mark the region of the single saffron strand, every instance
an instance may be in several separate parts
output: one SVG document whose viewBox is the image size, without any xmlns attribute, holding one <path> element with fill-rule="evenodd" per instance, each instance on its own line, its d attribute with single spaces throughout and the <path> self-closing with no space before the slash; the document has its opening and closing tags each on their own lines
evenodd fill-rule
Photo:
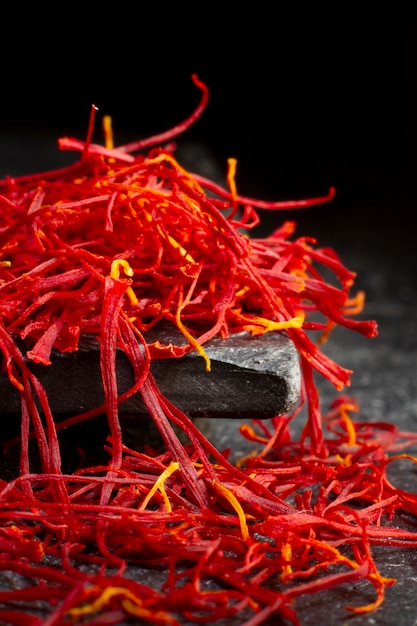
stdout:
<svg viewBox="0 0 417 626">
<path fill-rule="evenodd" d="M 239 520 L 242 537 L 244 541 L 248 541 L 250 537 L 249 531 L 246 519 L 246 516 L 242 507 L 235 495 L 226 487 L 222 483 L 217 480 L 213 480 L 212 484 L 216 491 L 218 491 L 231 505 L 236 512 Z"/>
<path fill-rule="evenodd" d="M 95 114 L 97 110 L 98 112 L 98 108 L 93 104 L 91 108 L 91 112 L 90 115 L 87 135 L 85 143 L 83 150 L 82 158 L 86 158 L 86 157 L 88 153 L 94 128 L 94 124 Z"/>
<path fill-rule="evenodd" d="M 110 150 L 114 148 L 114 142 L 112 126 L 112 118 L 108 115 L 104 115 L 102 121 L 105 144 L 106 148 L 110 149 Z"/>
<path fill-rule="evenodd" d="M 170 464 L 162 473 L 158 478 L 151 489 L 146 496 L 140 506 L 138 511 L 145 510 L 149 502 L 152 498 L 156 491 L 159 490 L 163 496 L 166 508 L 167 511 L 171 512 L 172 508 L 164 487 L 164 483 L 174 472 L 178 470 L 180 466 L 178 462 L 171 462 Z"/>
<path fill-rule="evenodd" d="M 119 146 L 119 150 L 129 153 L 139 151 L 149 147 L 164 143 L 171 140 L 175 137 L 182 133 L 195 123 L 207 107 L 209 96 L 209 91 L 206 85 L 200 80 L 195 73 L 191 77 L 194 83 L 202 92 L 200 103 L 192 114 L 181 123 L 177 125 L 170 130 L 146 139 Z"/>
</svg>

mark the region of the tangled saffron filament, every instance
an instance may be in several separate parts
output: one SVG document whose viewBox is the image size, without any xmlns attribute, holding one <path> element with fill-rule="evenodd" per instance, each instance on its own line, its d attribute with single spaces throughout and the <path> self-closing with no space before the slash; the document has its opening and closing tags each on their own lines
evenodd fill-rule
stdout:
<svg viewBox="0 0 417 626">
<path fill-rule="evenodd" d="M 229 159 L 225 188 L 183 168 L 173 156 L 172 140 L 194 123 L 208 105 L 208 88 L 193 75 L 202 97 L 194 112 L 171 131 L 115 148 L 110 117 L 103 118 L 105 146 L 91 143 L 96 107 L 92 108 L 86 141 L 61 138 L 59 148 L 78 151 L 81 156 L 66 168 L 0 181 L 0 344 L 4 373 L 20 395 L 19 469 L 14 477 L 0 480 L 0 569 L 25 580 L 25 584 L 0 589 L 0 621 L 16 625 L 63 625 L 70 622 L 118 624 L 129 618 L 172 626 L 185 620 L 203 623 L 240 616 L 242 625 L 255 626 L 277 616 L 299 625 L 294 599 L 365 579 L 374 591 L 374 601 L 346 607 L 355 613 L 372 610 L 383 601 L 385 587 L 396 582 L 380 574 L 372 554 L 372 545 L 417 548 L 417 534 L 390 523 L 399 510 L 417 514 L 417 497 L 390 484 L 386 467 L 401 459 L 416 463 L 416 458 L 400 451 L 415 444 L 417 436 L 385 423 L 362 423 L 350 417 L 358 409 L 348 397 L 338 398 L 326 413 L 322 411 L 313 373 L 317 371 L 341 391 L 350 381 L 351 372 L 325 355 L 320 346 L 337 325 L 370 337 L 377 335 L 376 322 L 354 319 L 364 306 L 364 294 L 351 295 L 355 277 L 332 250 L 319 248 L 311 238 L 294 238 L 295 222 L 285 222 L 264 240 L 249 236 L 259 219 L 255 209 L 299 208 L 332 200 L 334 188 L 320 198 L 272 203 L 238 195 L 235 159 Z M 193 349 L 211 366 L 203 345 L 213 337 L 224 338 L 242 331 L 254 334 L 286 332 L 298 350 L 303 380 L 301 403 L 292 414 L 242 426 L 241 435 L 262 448 L 233 465 L 226 451 L 219 451 L 186 415 L 162 395 L 149 369 L 155 357 L 180 358 Z M 104 405 L 56 424 L 45 390 L 29 365 L 50 366 L 52 352 L 73 353 L 87 336 L 99 340 Z M 84 463 L 74 472 L 63 471 L 59 431 L 103 413 L 107 418 L 110 433 L 104 450 L 109 462 L 97 465 Z M 139 392 L 163 441 L 163 449 L 133 449 L 125 444 L 119 416 L 120 402 Z M 179 345 L 148 342 L 145 334 L 162 320 L 178 328 L 187 342 Z M 120 395 L 116 373 L 116 350 L 123 350 L 135 375 L 134 387 Z M 158 590 L 125 574 L 130 566 L 167 572 Z M 306 421 L 300 440 L 294 439 L 290 429 L 293 418 L 306 408 Z M 36 610 L 40 601 L 48 614 L 46 623 Z M 324 279 L 320 267 L 335 276 L 332 285 Z"/>
</svg>

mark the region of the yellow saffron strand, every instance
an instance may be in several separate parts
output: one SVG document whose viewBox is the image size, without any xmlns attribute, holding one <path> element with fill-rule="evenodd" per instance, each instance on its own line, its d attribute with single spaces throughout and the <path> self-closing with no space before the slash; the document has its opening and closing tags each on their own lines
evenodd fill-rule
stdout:
<svg viewBox="0 0 417 626">
<path fill-rule="evenodd" d="M 351 316 L 360 314 L 363 311 L 365 302 L 365 291 L 359 291 L 354 297 L 347 299 L 343 308 L 344 314 Z"/>
<path fill-rule="evenodd" d="M 178 626 L 177 620 L 164 611 L 159 609 L 149 608 L 144 607 L 137 597 L 134 602 L 129 598 L 127 598 L 122 600 L 122 605 L 127 613 L 138 618 L 145 623 L 157 623 L 162 624 L 165 626 Z"/>
<path fill-rule="evenodd" d="M 284 560 L 284 563 L 282 573 L 282 579 L 284 579 L 292 574 L 292 568 L 290 564 L 292 556 L 292 548 L 290 542 L 286 541 L 282 546 L 281 551 L 282 556 Z"/>
<path fill-rule="evenodd" d="M 171 462 L 169 466 L 164 470 L 155 482 L 153 486 L 143 501 L 139 509 L 141 511 L 145 510 L 148 504 L 157 490 L 159 490 L 164 500 L 167 511 L 171 513 L 172 508 L 167 495 L 164 487 L 164 483 L 175 471 L 179 469 L 179 462 Z"/>
<path fill-rule="evenodd" d="M 176 317 L 176 323 L 178 328 L 182 334 L 189 342 L 195 349 L 200 356 L 204 358 L 206 365 L 206 371 L 209 372 L 211 371 L 211 362 L 210 358 L 205 351 L 202 345 L 198 341 L 187 329 L 182 322 L 180 318 L 180 310 Z"/>
<path fill-rule="evenodd" d="M 279 331 L 291 328 L 301 328 L 304 322 L 304 314 L 301 313 L 288 320 L 282 321 L 274 321 L 258 316 L 250 317 L 246 316 L 238 311 L 239 318 L 242 320 L 242 327 L 246 330 L 254 335 L 263 334 L 267 332 Z"/>
<path fill-rule="evenodd" d="M 108 149 L 113 149 L 114 147 L 113 133 L 112 126 L 112 118 L 107 115 L 103 117 L 102 123 L 105 143 L 105 147 Z"/>
<path fill-rule="evenodd" d="M 250 537 L 245 514 L 241 505 L 235 495 L 226 487 L 216 480 L 212 483 L 217 492 L 224 496 L 224 497 L 231 505 L 236 512 L 238 516 L 242 537 L 246 542 Z"/>
<path fill-rule="evenodd" d="M 124 272 L 128 277 L 132 277 L 134 274 L 133 270 L 127 261 L 123 259 L 115 259 L 112 261 L 110 275 L 112 279 L 119 280 L 120 276 L 120 271 L 122 268 Z"/>
<path fill-rule="evenodd" d="M 127 277 L 133 277 L 134 273 L 133 270 L 127 261 L 123 259 L 114 259 L 111 265 L 110 277 L 116 280 L 120 280 L 120 271 L 122 268 Z M 136 295 L 131 287 L 127 287 L 126 294 L 129 298 L 133 306 L 138 304 L 138 300 Z"/>
<path fill-rule="evenodd" d="M 122 587 L 116 587 L 110 586 L 103 591 L 93 602 L 84 605 L 80 607 L 75 607 L 68 610 L 66 613 L 72 617 L 76 618 L 102 611 L 115 596 L 129 597 L 137 602 L 139 600 L 134 595 L 134 594 L 127 589 Z"/>
<path fill-rule="evenodd" d="M 345 425 L 348 435 L 348 440 L 346 445 L 353 448 L 357 443 L 356 432 L 354 424 L 348 413 L 349 410 L 357 410 L 357 407 L 355 405 L 348 403 L 343 403 L 340 407 L 340 413 Z"/>
<path fill-rule="evenodd" d="M 167 239 L 172 247 L 177 250 L 184 259 L 191 263 L 195 263 L 194 259 L 180 243 L 174 238 L 170 235 L 164 232 L 160 226 L 161 225 L 157 225 L 157 229 L 161 236 Z"/>
<path fill-rule="evenodd" d="M 181 244 L 170 235 L 168 234 L 167 236 L 168 240 L 173 247 L 178 250 L 181 256 L 185 258 L 185 260 L 186 260 L 191 263 L 195 263 L 194 259 L 193 258 L 184 248 Z"/>
<path fill-rule="evenodd" d="M 71 618 L 81 618 L 85 616 L 104 612 L 111 602 L 118 598 L 121 604 L 128 614 L 132 615 L 140 619 L 149 623 L 155 619 L 168 626 L 177 624 L 176 620 L 164 611 L 146 607 L 143 600 L 128 589 L 123 587 L 109 586 L 92 602 L 79 607 L 72 608 L 67 611 L 67 615 Z"/>
<path fill-rule="evenodd" d="M 181 313 L 183 309 L 189 301 L 198 277 L 198 274 L 194 279 L 192 285 L 189 290 L 187 297 L 178 305 L 175 317 L 175 322 L 178 328 L 182 334 L 195 349 L 199 355 L 203 357 L 205 361 L 206 365 L 206 371 L 209 372 L 211 371 L 211 361 L 200 342 L 190 333 L 183 323 L 181 319 Z"/>
<path fill-rule="evenodd" d="M 268 320 L 264 318 L 256 318 L 261 324 L 265 326 L 266 331 L 277 331 L 286 329 L 291 328 L 301 328 L 303 324 L 304 320 L 304 315 L 300 314 L 290 319 L 281 322 L 273 321 Z"/>
<path fill-rule="evenodd" d="M 232 198 L 233 202 L 236 206 L 237 200 L 237 189 L 235 180 L 237 161 L 235 158 L 230 158 L 227 160 L 228 166 L 227 178 L 227 182 Z"/>
</svg>

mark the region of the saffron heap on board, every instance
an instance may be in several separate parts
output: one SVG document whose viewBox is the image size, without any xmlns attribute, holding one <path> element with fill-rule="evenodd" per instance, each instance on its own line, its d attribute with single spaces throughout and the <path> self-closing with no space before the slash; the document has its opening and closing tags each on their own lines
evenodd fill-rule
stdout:
<svg viewBox="0 0 417 626">
<path fill-rule="evenodd" d="M 415 442 L 417 437 L 388 424 L 355 422 L 350 415 L 359 408 L 346 396 L 338 396 L 328 413 L 322 413 L 314 377 L 317 371 L 340 391 L 349 384 L 350 372 L 326 356 L 319 346 L 337 324 L 371 337 L 377 334 L 376 322 L 353 319 L 362 309 L 364 294 L 350 295 L 355 278 L 332 249 L 319 249 L 312 238 L 294 238 L 295 223 L 285 222 L 264 240 L 246 236 L 259 220 L 256 209 L 294 208 L 330 201 L 335 190 L 322 197 L 299 202 L 267 203 L 239 196 L 235 183 L 235 160 L 229 159 L 226 188 L 185 170 L 175 159 L 173 139 L 188 128 L 206 108 L 208 88 L 193 76 L 202 96 L 196 111 L 180 125 L 165 133 L 128 145 L 113 147 L 110 119 L 104 118 L 104 146 L 91 143 L 95 112 L 93 107 L 86 142 L 63 137 L 59 148 L 81 152 L 74 164 L 66 168 L 0 181 L 0 340 L 3 373 L 21 394 L 20 467 L 14 480 L 0 480 L 0 569 L 18 577 L 22 584 L 0 589 L 0 622 L 16 625 L 119 624 L 131 618 L 151 624 L 174 626 L 184 622 L 206 623 L 235 616 L 246 626 L 260 625 L 277 616 L 297 626 L 295 599 L 361 579 L 368 581 L 374 597 L 369 604 L 345 607 L 355 613 L 371 611 L 383 601 L 385 587 L 396 582 L 381 575 L 373 559 L 372 545 L 417 547 L 417 535 L 391 523 L 398 508 L 416 515 L 417 497 L 394 487 L 387 478 L 387 466 L 398 458 L 417 459 L 400 451 Z M 224 338 L 243 329 L 253 334 L 287 332 L 299 352 L 302 380 L 301 404 L 292 414 L 242 427 L 242 436 L 261 445 L 261 452 L 232 464 L 226 453 L 216 449 L 189 418 L 161 394 L 149 370 L 152 358 L 179 358 L 195 349 L 211 368 L 203 345 L 215 335 Z M 74 352 L 85 335 L 98 339 L 105 405 L 56 425 L 44 388 L 29 367 L 30 362 L 50 367 L 51 351 Z M 108 464 L 82 467 L 70 474 L 62 472 L 58 429 L 105 413 L 111 433 L 106 444 Z M 165 448 L 140 451 L 125 446 L 118 413 L 120 404 L 133 393 L 141 394 Z M 146 342 L 146 331 L 162 321 L 173 324 L 188 341 L 185 347 Z M 115 368 L 116 348 L 125 352 L 135 373 L 135 386 L 119 397 Z M 158 589 L 129 575 L 129 565 L 167 573 Z M 305 407 L 306 421 L 299 441 L 292 437 L 290 421 Z M 36 469 L 30 451 L 30 439 L 38 445 Z M 323 279 L 323 269 L 334 276 L 334 285 Z M 187 444 L 177 437 L 178 428 L 186 435 Z"/>
</svg>

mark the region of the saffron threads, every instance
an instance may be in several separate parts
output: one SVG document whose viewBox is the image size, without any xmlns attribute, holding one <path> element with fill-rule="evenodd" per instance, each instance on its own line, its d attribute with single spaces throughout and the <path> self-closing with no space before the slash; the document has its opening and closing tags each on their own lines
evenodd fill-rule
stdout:
<svg viewBox="0 0 417 626">
<path fill-rule="evenodd" d="M 173 626 L 185 620 L 201 624 L 238 616 L 246 626 L 258 626 L 278 616 L 298 626 L 293 600 L 360 579 L 368 582 L 374 597 L 368 605 L 353 603 L 345 608 L 354 613 L 369 612 L 383 602 L 385 589 L 396 581 L 383 576 L 373 558 L 373 545 L 417 548 L 417 535 L 394 522 L 399 511 L 417 514 L 417 496 L 392 486 L 386 468 L 400 459 L 415 464 L 417 459 L 403 451 L 416 443 L 417 436 L 385 423 L 363 423 L 351 417 L 359 409 L 348 396 L 339 396 L 327 412 L 323 412 L 314 379 L 317 372 L 341 391 L 350 383 L 351 372 L 325 355 L 321 347 L 338 325 L 372 338 L 378 332 L 375 322 L 355 318 L 363 309 L 364 293 L 352 294 L 355 277 L 332 249 L 318 248 L 315 239 L 295 236 L 295 222 L 285 222 L 264 240 L 244 235 L 260 222 L 255 208 L 276 210 L 330 201 L 335 193 L 302 201 L 270 203 L 240 196 L 235 183 L 236 160 L 229 160 L 226 189 L 183 168 L 174 157 L 173 139 L 188 128 L 206 108 L 209 90 L 197 77 L 192 77 L 202 97 L 194 113 L 172 130 L 125 146 L 114 147 L 109 117 L 104 119 L 105 146 L 91 143 L 96 106 L 92 110 L 86 142 L 63 137 L 58 146 L 81 153 L 73 166 L 0 181 L 0 343 L 3 373 L 21 396 L 19 471 L 11 480 L 0 480 L 0 569 L 22 579 L 24 584 L 0 589 L 0 622 L 16 625 L 118 624 L 130 618 L 151 624 Z M 162 395 L 149 369 L 153 358 L 179 358 L 195 350 L 209 372 L 211 364 L 203 346 L 214 336 L 225 338 L 243 330 L 255 335 L 271 332 L 286 332 L 298 350 L 303 377 L 300 404 L 292 414 L 243 426 L 240 435 L 262 446 L 258 453 L 233 464 L 225 452 L 218 450 L 183 412 Z M 54 350 L 64 354 L 76 351 L 87 336 L 99 340 L 104 405 L 56 424 L 44 389 L 29 365 L 33 362 L 48 369 Z M 105 450 L 109 462 L 96 466 L 83 465 L 73 473 L 63 472 L 58 431 L 105 413 L 110 430 Z M 138 451 L 125 445 L 118 407 L 134 393 L 140 393 L 165 446 Z M 133 368 L 136 383 L 127 393 L 119 394 L 116 373 L 116 350 L 123 350 Z M 172 324 L 187 340 L 179 345 L 147 341 L 147 331 L 162 322 Z M 158 589 L 130 577 L 128 566 L 167 573 Z M 307 417 L 300 440 L 292 438 L 291 420 L 306 408 Z M 30 452 L 33 440 L 37 447 L 36 465 Z M 178 429 L 186 435 L 187 443 L 180 442 Z M 46 615 L 39 617 L 39 602 Z"/>
</svg>

